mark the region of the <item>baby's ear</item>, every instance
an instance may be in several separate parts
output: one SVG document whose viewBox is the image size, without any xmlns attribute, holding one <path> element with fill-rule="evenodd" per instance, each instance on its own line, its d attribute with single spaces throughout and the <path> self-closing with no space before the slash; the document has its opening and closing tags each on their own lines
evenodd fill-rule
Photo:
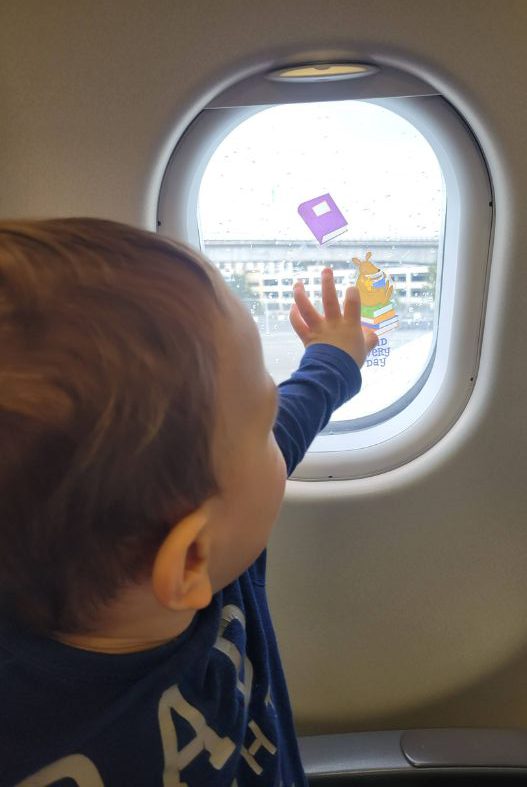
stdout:
<svg viewBox="0 0 527 787">
<path fill-rule="evenodd" d="M 352 260 L 353 263 L 360 266 L 361 262 L 361 260 L 359 258 L 355 257 L 353 257 Z"/>
<path fill-rule="evenodd" d="M 197 610 L 208 606 L 212 598 L 212 589 L 209 570 L 210 542 L 207 526 L 209 519 L 208 508 L 205 504 L 175 524 L 157 552 L 152 571 L 152 588 L 155 596 L 160 604 L 175 611 Z"/>
</svg>

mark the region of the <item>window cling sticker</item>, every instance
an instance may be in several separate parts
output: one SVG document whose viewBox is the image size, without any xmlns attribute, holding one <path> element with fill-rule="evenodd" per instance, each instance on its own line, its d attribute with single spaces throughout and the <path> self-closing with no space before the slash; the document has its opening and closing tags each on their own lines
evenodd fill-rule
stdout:
<svg viewBox="0 0 527 787">
<path fill-rule="evenodd" d="M 361 324 L 376 331 L 378 336 L 388 333 L 399 326 L 399 321 L 393 297 L 393 285 L 389 276 L 371 262 L 372 253 L 367 251 L 365 261 L 355 257 L 351 260 L 358 266 L 359 274 L 356 284 L 361 298 Z"/>
</svg>

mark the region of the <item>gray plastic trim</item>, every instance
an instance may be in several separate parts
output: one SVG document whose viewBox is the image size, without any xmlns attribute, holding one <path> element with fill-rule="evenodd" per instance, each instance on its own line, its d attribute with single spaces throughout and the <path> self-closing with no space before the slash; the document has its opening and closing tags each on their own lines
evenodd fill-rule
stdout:
<svg viewBox="0 0 527 787">
<path fill-rule="evenodd" d="M 422 729 L 424 730 L 383 731 L 301 737 L 298 742 L 301 757 L 307 777 L 323 784 L 326 777 L 350 776 L 397 775 L 405 776 L 419 772 L 434 773 L 445 769 L 450 772 L 465 773 L 497 772 L 502 769 L 519 776 L 523 775 L 527 781 L 527 730 L 511 729 Z"/>
<path fill-rule="evenodd" d="M 402 753 L 400 743 L 401 731 L 383 731 L 381 732 L 363 732 L 347 734 L 321 735 L 299 738 L 299 746 L 302 762 L 307 776 L 337 775 L 343 773 L 351 773 L 355 774 L 391 771 L 407 771 L 413 769 Z"/>
<path fill-rule="evenodd" d="M 518 767 L 527 768 L 527 730 L 485 729 L 424 729 L 405 732 L 401 738 L 401 749 L 411 764 L 416 767 L 469 767 L 473 766 L 496 767 Z"/>
</svg>

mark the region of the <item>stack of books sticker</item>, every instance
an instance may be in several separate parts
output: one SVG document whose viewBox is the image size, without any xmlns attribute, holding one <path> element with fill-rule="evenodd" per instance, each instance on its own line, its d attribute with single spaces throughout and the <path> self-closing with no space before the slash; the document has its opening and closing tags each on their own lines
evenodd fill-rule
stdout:
<svg viewBox="0 0 527 787">
<path fill-rule="evenodd" d="M 393 284 L 385 273 L 371 262 L 371 252 L 367 252 L 365 260 L 354 257 L 353 262 L 359 267 L 359 276 L 356 283 L 361 297 L 361 324 L 376 331 L 379 336 L 399 327 L 399 322 L 393 298 Z"/>
<path fill-rule="evenodd" d="M 365 327 L 374 329 L 379 336 L 388 332 L 398 327 L 399 325 L 398 317 L 395 310 L 395 304 L 391 300 L 388 304 L 378 307 L 362 306 L 361 311 L 361 324 Z"/>
</svg>

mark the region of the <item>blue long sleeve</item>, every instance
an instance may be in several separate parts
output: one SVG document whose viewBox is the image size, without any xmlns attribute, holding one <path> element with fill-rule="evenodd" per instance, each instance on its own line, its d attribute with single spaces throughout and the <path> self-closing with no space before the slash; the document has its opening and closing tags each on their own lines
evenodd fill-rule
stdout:
<svg viewBox="0 0 527 787">
<path fill-rule="evenodd" d="M 301 360 L 298 370 L 294 372 L 290 378 L 279 385 L 279 409 L 274 429 L 274 435 L 285 459 L 289 476 L 302 459 L 314 438 L 325 427 L 334 411 L 345 402 L 360 391 L 362 381 L 359 367 L 350 355 L 339 348 L 326 344 L 314 344 L 307 348 Z"/>
</svg>

